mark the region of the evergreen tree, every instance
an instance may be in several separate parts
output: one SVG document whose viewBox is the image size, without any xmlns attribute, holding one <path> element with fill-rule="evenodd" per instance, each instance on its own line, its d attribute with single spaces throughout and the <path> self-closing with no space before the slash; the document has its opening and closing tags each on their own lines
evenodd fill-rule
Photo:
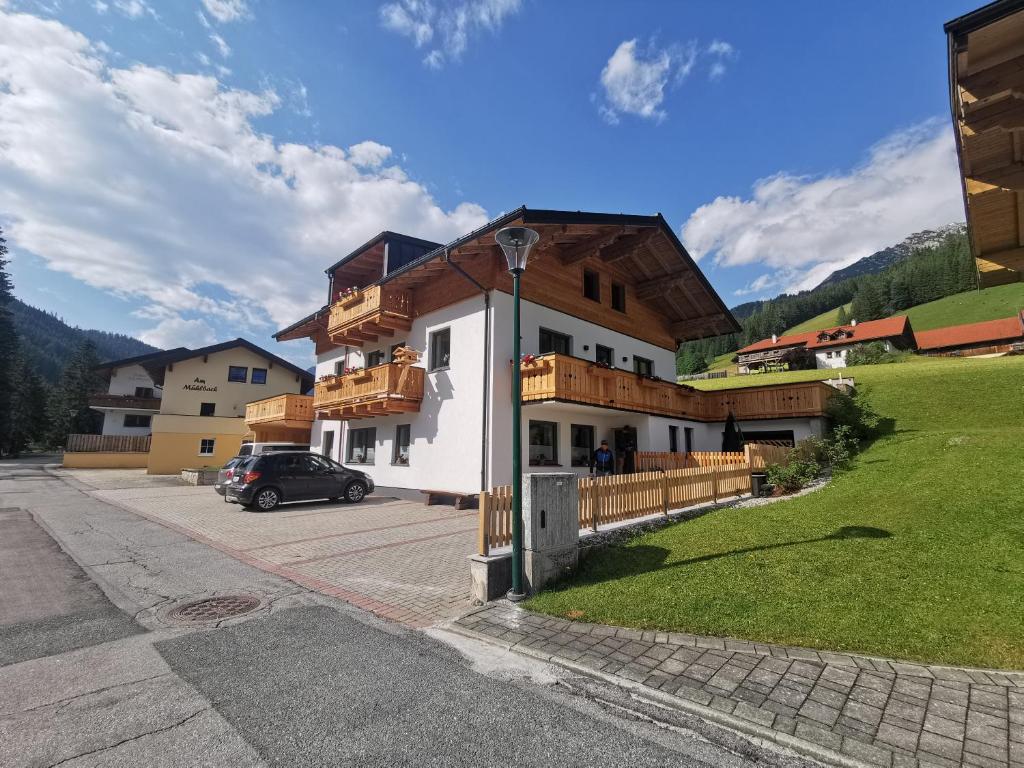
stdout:
<svg viewBox="0 0 1024 768">
<path fill-rule="evenodd" d="M 895 276 L 890 284 L 889 299 L 889 304 L 893 311 L 899 311 L 907 308 L 912 305 L 911 291 L 910 284 L 906 275 L 901 273 Z"/>
<path fill-rule="evenodd" d="M 885 303 L 882 297 L 879 281 L 872 279 L 865 279 L 853 299 L 852 308 L 853 317 L 860 322 L 878 319 L 885 315 Z"/>
<path fill-rule="evenodd" d="M 49 431 L 48 401 L 50 396 L 49 387 L 43 379 L 30 366 L 25 355 L 19 354 L 14 367 L 15 384 L 13 388 L 10 423 L 11 449 L 13 453 L 21 452 L 33 445 L 42 446 L 47 442 Z"/>
<path fill-rule="evenodd" d="M 849 317 L 847 313 L 845 305 L 840 305 L 837 315 L 837 324 L 841 326 L 842 325 L 847 325 L 849 322 Z"/>
<path fill-rule="evenodd" d="M 103 379 L 95 369 L 100 362 L 93 342 L 87 340 L 81 345 L 64 370 L 50 400 L 48 411 L 50 422 L 50 442 L 54 445 L 65 445 L 68 434 L 89 434 L 98 432 L 102 420 L 100 415 L 88 407 L 88 395 L 103 391 Z"/>
<path fill-rule="evenodd" d="M 10 453 L 13 449 L 11 437 L 11 407 L 15 381 L 13 367 L 18 348 L 18 338 L 9 307 L 13 297 L 13 286 L 7 271 L 8 264 L 6 243 L 0 229 L 0 455 Z"/>
</svg>

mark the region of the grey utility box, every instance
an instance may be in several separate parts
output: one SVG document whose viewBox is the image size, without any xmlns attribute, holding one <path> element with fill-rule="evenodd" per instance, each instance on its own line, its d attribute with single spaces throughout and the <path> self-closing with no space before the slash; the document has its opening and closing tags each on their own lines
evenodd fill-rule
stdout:
<svg viewBox="0 0 1024 768">
<path fill-rule="evenodd" d="M 573 473 L 530 473 L 523 476 L 523 489 L 524 568 L 528 589 L 536 593 L 549 582 L 569 573 L 577 565 L 579 532 L 577 476 Z"/>
</svg>

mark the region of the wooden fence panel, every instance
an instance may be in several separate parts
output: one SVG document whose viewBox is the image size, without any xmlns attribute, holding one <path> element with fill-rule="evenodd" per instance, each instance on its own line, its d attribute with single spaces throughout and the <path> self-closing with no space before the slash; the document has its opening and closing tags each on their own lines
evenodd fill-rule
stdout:
<svg viewBox="0 0 1024 768">
<path fill-rule="evenodd" d="M 479 525 L 478 550 L 481 555 L 487 555 L 491 549 L 509 545 L 512 539 L 511 531 L 512 513 L 512 489 L 510 485 L 494 487 L 490 492 L 481 493 L 479 499 Z"/>
<path fill-rule="evenodd" d="M 769 465 L 774 464 L 787 465 L 791 454 L 791 449 L 786 447 L 760 444 L 748 444 L 745 448 L 747 462 L 753 471 L 762 470 Z"/>
<path fill-rule="evenodd" d="M 151 435 L 106 435 L 84 434 L 69 434 L 65 448 L 65 452 L 107 452 L 130 453 L 147 453 L 150 449 Z"/>
</svg>

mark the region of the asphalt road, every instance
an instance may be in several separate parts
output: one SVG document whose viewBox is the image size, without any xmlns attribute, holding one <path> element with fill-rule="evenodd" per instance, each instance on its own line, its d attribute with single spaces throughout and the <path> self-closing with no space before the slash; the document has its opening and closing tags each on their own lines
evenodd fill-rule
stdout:
<svg viewBox="0 0 1024 768">
<path fill-rule="evenodd" d="M 0 560 L 5 592 L 0 641 L 21 637 L 0 661 L 0 764 L 7 766 L 323 766 L 468 765 L 723 766 L 805 766 L 806 761 L 772 752 L 695 718 L 637 702 L 623 691 L 484 646 L 458 649 L 432 635 L 386 623 L 341 601 L 315 594 L 91 497 L 86 488 L 48 474 L 41 465 L 0 463 Z M 251 616 L 203 629 L 174 626 L 165 611 L 184 599 L 241 591 L 260 597 L 265 608 Z"/>
</svg>

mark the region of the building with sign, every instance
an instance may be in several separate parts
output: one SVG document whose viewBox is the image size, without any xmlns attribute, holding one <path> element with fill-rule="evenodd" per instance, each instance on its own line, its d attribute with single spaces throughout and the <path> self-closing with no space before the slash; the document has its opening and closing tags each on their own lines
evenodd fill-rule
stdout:
<svg viewBox="0 0 1024 768">
<path fill-rule="evenodd" d="M 65 466 L 146 466 L 150 474 L 172 474 L 190 466 L 219 466 L 235 455 L 248 429 L 244 418 L 248 402 L 285 394 L 302 394 L 312 387 L 311 374 L 242 338 L 194 350 L 182 348 L 104 363 L 100 368 L 110 378 L 107 391 L 90 397 L 90 407 L 104 413 L 102 436 L 73 436 L 102 438 L 93 440 L 69 440 L 69 448 L 93 445 L 100 450 L 72 450 L 65 452 Z M 124 450 L 145 447 L 149 450 Z"/>
</svg>

